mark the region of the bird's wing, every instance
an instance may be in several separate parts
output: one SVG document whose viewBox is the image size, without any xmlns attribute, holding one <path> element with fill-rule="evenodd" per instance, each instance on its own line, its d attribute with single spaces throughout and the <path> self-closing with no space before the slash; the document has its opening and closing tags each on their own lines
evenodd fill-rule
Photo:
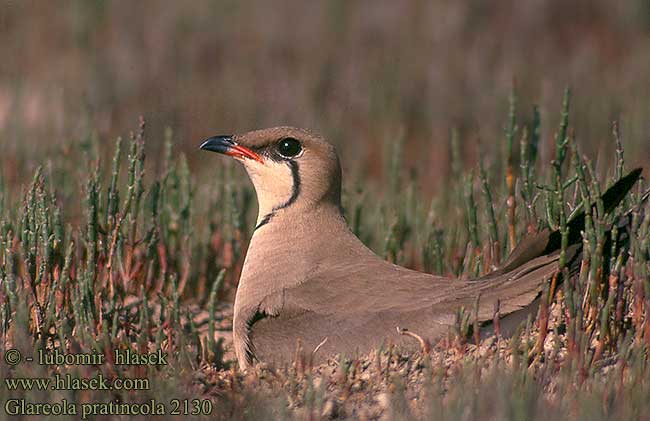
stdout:
<svg viewBox="0 0 650 421">
<path fill-rule="evenodd" d="M 251 327 L 250 337 L 257 357 L 264 361 L 283 360 L 294 356 L 298 338 L 304 351 L 311 352 L 326 339 L 318 354 L 324 356 L 339 353 L 367 352 L 389 341 L 404 346 L 419 346 L 412 338 L 398 335 L 396 327 L 404 328 L 432 341 L 447 333 L 455 323 L 457 310 L 462 307 L 471 313 L 479 295 L 478 322 L 492 321 L 495 302 L 500 299 L 502 316 L 527 307 L 538 296 L 545 281 L 551 277 L 557 266 L 557 255 L 537 258 L 507 274 L 466 281 L 431 276 L 386 263 L 379 270 L 375 263 L 372 268 L 376 276 L 369 277 L 363 266 L 340 268 L 316 275 L 302 284 L 284 290 L 282 308 L 277 315 L 260 320 Z"/>
</svg>

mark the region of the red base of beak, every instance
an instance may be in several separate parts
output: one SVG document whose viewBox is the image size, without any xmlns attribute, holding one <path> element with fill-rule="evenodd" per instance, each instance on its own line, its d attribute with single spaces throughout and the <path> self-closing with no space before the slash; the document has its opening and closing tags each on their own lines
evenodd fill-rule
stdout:
<svg viewBox="0 0 650 421">
<path fill-rule="evenodd" d="M 237 145 L 228 149 L 225 153 L 226 155 L 231 156 L 237 158 L 247 158 L 252 159 L 261 163 L 263 163 L 261 156 L 254 152 L 249 149 L 239 145 Z"/>
</svg>

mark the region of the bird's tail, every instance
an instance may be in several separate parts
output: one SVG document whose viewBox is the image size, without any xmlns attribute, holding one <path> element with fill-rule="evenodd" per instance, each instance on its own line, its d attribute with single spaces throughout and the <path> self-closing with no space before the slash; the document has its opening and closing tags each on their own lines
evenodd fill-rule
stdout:
<svg viewBox="0 0 650 421">
<path fill-rule="evenodd" d="M 521 315 L 525 319 L 527 315 L 537 310 L 537 302 L 545 283 L 549 281 L 557 271 L 562 239 L 560 230 L 551 231 L 547 228 L 535 234 L 524 237 L 503 265 L 493 272 L 474 281 L 475 294 L 481 294 L 479 313 L 479 319 L 483 321 L 491 321 L 495 302 L 500 301 L 500 312 L 502 316 L 510 315 L 511 320 L 521 321 Z M 640 177 L 642 170 L 639 167 L 620 179 L 601 196 L 602 203 L 605 213 L 611 213 L 626 196 Z M 581 254 L 582 238 L 586 216 L 584 211 L 579 208 L 574 211 L 567 224 L 568 232 L 567 263 L 577 262 Z M 617 222 L 619 230 L 630 226 L 629 214 Z M 611 236 L 611 230 L 606 236 Z M 643 199 L 647 199 L 647 192 Z"/>
<path fill-rule="evenodd" d="M 552 231 L 545 229 L 536 234 L 525 237 L 512 252 L 507 260 L 497 271 L 501 273 L 506 273 L 538 257 L 551 254 L 561 249 L 562 233 L 558 230 Z M 636 168 L 620 179 L 601 196 L 605 214 L 609 214 L 616 208 L 629 192 L 640 177 L 642 169 Z M 582 239 L 582 232 L 585 227 L 586 212 L 580 209 L 584 207 L 581 203 L 574 211 L 567 224 L 568 232 L 568 246 L 581 243 Z M 647 192 L 643 199 L 647 199 Z M 597 206 L 592 203 L 592 207 Z"/>
</svg>

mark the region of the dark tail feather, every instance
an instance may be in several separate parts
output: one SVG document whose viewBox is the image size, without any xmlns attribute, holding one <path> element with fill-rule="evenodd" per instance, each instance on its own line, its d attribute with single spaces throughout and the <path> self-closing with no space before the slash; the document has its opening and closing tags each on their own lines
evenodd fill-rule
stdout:
<svg viewBox="0 0 650 421">
<path fill-rule="evenodd" d="M 559 230 L 551 232 L 546 228 L 535 235 L 525 237 L 513 251 L 508 259 L 497 272 L 502 273 L 508 272 L 537 257 L 550 254 L 560 249 L 562 236 Z M 633 170 L 625 176 L 620 179 L 601 196 L 604 206 L 605 213 L 611 213 L 626 196 L 640 177 L 642 171 L 641 167 Z M 576 244 L 582 240 L 581 231 L 584 231 L 585 221 L 585 214 L 584 210 L 579 210 L 584 204 L 577 208 L 568 223 L 569 236 L 568 241 L 568 245 Z M 648 193 L 646 193 L 643 199 L 647 198 Z M 591 207 L 595 207 L 594 203 Z"/>
<path fill-rule="evenodd" d="M 606 214 L 611 213 L 626 196 L 638 180 L 642 172 L 642 168 L 636 168 L 619 180 L 612 186 L 601 196 Z M 584 210 L 574 214 L 568 223 L 569 234 L 568 245 L 574 244 L 582 240 L 581 230 L 584 230 L 586 216 Z M 548 243 L 544 251 L 545 255 L 561 248 L 561 232 L 555 231 L 550 235 Z M 592 203 L 592 207 L 597 206 Z"/>
</svg>

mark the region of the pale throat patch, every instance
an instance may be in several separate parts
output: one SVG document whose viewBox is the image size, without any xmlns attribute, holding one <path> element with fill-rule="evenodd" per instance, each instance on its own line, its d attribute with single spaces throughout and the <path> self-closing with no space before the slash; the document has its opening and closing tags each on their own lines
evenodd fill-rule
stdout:
<svg viewBox="0 0 650 421">
<path fill-rule="evenodd" d="M 299 192 L 300 182 L 297 163 L 292 161 L 282 161 L 278 162 L 266 159 L 264 164 L 253 161 L 247 160 L 244 164 L 248 174 L 255 188 L 259 207 L 257 225 L 261 224 L 265 218 L 269 219 L 275 212 L 292 204 L 297 198 Z"/>
</svg>

